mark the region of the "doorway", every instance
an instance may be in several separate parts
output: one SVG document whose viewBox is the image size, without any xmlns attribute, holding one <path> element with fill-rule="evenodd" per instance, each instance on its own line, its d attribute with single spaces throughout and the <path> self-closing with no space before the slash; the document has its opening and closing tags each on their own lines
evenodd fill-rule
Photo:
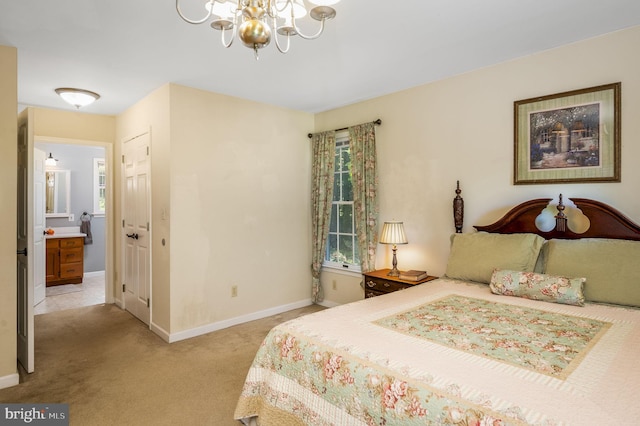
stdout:
<svg viewBox="0 0 640 426">
<path fill-rule="evenodd" d="M 59 237 L 65 232 L 80 232 L 80 227 L 89 231 L 88 238 L 84 238 L 82 273 L 82 282 L 46 286 L 46 298 L 34 307 L 34 315 L 87 306 L 113 302 L 113 290 L 109 284 L 109 278 L 108 229 L 113 221 L 107 195 L 112 189 L 112 178 L 107 164 L 112 156 L 111 146 L 106 144 L 53 138 L 35 138 L 34 148 L 44 151 L 50 163 L 46 168 L 48 193 L 55 201 L 47 198 L 46 207 L 46 229 L 58 232 L 46 237 L 51 238 Z M 60 186 L 54 179 L 61 181 Z"/>
</svg>

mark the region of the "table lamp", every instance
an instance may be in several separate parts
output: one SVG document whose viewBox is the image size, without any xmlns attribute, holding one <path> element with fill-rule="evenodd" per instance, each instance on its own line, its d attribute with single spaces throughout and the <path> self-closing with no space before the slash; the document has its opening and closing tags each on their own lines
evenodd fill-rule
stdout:
<svg viewBox="0 0 640 426">
<path fill-rule="evenodd" d="M 392 244 L 393 255 L 392 268 L 387 275 L 396 277 L 399 276 L 399 271 L 397 268 L 397 257 L 396 259 L 397 244 L 407 244 L 408 242 L 404 231 L 403 222 L 393 221 L 388 222 L 384 222 L 379 242 L 383 244 Z"/>
</svg>

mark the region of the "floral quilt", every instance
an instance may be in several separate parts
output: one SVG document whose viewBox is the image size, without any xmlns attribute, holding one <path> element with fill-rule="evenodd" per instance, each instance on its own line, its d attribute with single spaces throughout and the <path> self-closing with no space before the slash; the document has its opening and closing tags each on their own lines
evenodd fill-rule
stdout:
<svg viewBox="0 0 640 426">
<path fill-rule="evenodd" d="M 508 363 L 552 376 L 562 377 L 574 369 L 587 351 L 608 328 L 611 324 L 600 320 L 549 312 L 544 310 L 506 304 L 499 304 L 485 300 L 453 295 L 374 322 L 379 325 L 404 333 L 431 341 L 466 352 Z"/>
<path fill-rule="evenodd" d="M 640 372 L 636 365 L 640 350 L 640 311 L 599 305 L 571 306 L 493 295 L 487 287 L 440 279 L 414 288 L 315 313 L 283 324 L 273 329 L 263 342 L 248 373 L 234 418 L 245 421 L 256 420 L 259 425 L 498 425 L 633 424 L 640 415 L 640 409 L 634 397 L 640 390 Z"/>
</svg>

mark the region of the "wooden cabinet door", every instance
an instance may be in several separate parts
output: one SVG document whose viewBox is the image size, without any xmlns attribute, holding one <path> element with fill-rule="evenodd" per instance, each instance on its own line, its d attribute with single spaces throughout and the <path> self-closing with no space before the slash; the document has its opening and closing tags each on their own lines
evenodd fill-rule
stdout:
<svg viewBox="0 0 640 426">
<path fill-rule="evenodd" d="M 51 281 L 56 280 L 59 276 L 59 255 L 58 240 L 47 240 L 46 249 L 46 282 L 48 283 Z"/>
<path fill-rule="evenodd" d="M 69 238 L 53 238 L 47 240 L 46 265 L 46 276 L 47 286 L 63 284 L 77 284 L 82 283 L 83 277 L 83 267 L 84 237 L 71 237 Z"/>
</svg>

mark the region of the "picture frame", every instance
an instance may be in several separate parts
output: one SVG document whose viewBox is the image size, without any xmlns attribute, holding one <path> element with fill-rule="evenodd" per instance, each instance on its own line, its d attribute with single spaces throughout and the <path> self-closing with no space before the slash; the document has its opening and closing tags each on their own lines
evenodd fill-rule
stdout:
<svg viewBox="0 0 640 426">
<path fill-rule="evenodd" d="M 514 185 L 599 182 L 621 182 L 621 146 L 620 123 L 621 82 L 609 84 L 522 100 L 514 101 Z"/>
</svg>

